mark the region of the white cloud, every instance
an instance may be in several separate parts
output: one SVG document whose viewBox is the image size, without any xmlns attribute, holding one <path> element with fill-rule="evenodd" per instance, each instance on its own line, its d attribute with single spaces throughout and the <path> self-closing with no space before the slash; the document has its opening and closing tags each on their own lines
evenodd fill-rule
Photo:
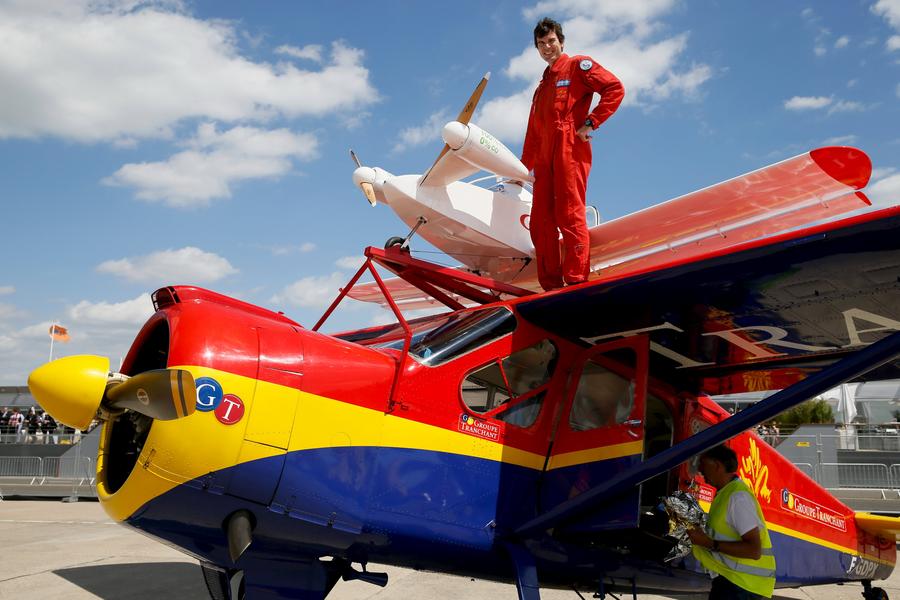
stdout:
<svg viewBox="0 0 900 600">
<path fill-rule="evenodd" d="M 795 96 L 784 102 L 784 107 L 788 110 L 793 110 L 797 111 L 802 110 L 811 110 L 820 109 L 829 106 L 834 100 L 830 97 L 819 96 L 813 97 L 809 97 Z"/>
<path fill-rule="evenodd" d="M 84 300 L 69 308 L 67 313 L 73 324 L 83 323 L 87 324 L 116 326 L 127 325 L 142 325 L 153 313 L 153 306 L 149 294 L 144 293 L 134 299 L 116 303 L 111 303 L 103 301 L 94 303 Z"/>
<path fill-rule="evenodd" d="M 533 89 L 525 89 L 520 92 L 509 96 L 495 98 L 486 103 L 479 109 L 479 113 L 476 118 L 479 125 L 502 140 L 510 142 L 523 139 L 525 134 L 533 95 Z"/>
<path fill-rule="evenodd" d="M 882 16 L 895 29 L 900 31 L 900 0 L 878 0 L 875 4 L 871 6 L 871 11 L 878 15 Z"/>
<path fill-rule="evenodd" d="M 823 141 L 822 145 L 828 146 L 833 145 L 851 145 L 856 143 L 858 139 L 858 136 L 850 134 L 851 135 L 838 136 L 829 138 Z"/>
<path fill-rule="evenodd" d="M 0 89 L 4 90 L 0 121 L 0 138 L 55 136 L 85 142 L 171 137 L 174 127 L 183 119 L 200 118 L 229 122 L 267 119 L 279 115 L 288 117 L 329 115 L 337 111 L 355 111 L 379 99 L 363 63 L 364 53 L 341 42 L 332 43 L 327 61 L 315 70 L 300 69 L 290 62 L 257 62 L 240 53 L 241 32 L 235 22 L 196 19 L 173 3 L 82 1 L 46 3 L 16 2 L 0 4 L 0 39 L 4 40 L 0 61 Z"/>
<path fill-rule="evenodd" d="M 0 303 L 0 321 L 9 319 L 20 316 L 24 313 L 17 308 L 17 307 L 11 304 L 5 303 Z"/>
<path fill-rule="evenodd" d="M 688 99 L 697 98 L 703 84 L 713 76 L 713 70 L 705 63 L 682 64 L 688 46 L 689 32 L 682 32 L 667 36 L 657 35 L 663 28 L 660 19 L 676 5 L 675 0 L 652 0 L 641 2 L 626 0 L 546 0 L 522 11 L 531 24 L 541 16 L 552 14 L 561 19 L 565 35 L 565 50 L 571 54 L 585 54 L 591 56 L 622 80 L 626 89 L 624 106 L 650 106 L 678 95 Z M 521 140 L 524 134 L 533 91 L 545 66 L 531 43 L 527 43 L 524 49 L 510 60 L 504 72 L 507 77 L 524 82 L 526 87 L 508 96 L 495 98 L 484 104 L 477 119 L 478 123 L 505 141 Z"/>
<path fill-rule="evenodd" d="M 44 338 L 49 340 L 49 328 L 55 322 L 47 320 L 25 327 L 14 333 L 13 337 L 17 338 L 34 339 L 39 339 Z"/>
<path fill-rule="evenodd" d="M 313 134 L 292 132 L 286 129 L 264 130 L 251 127 L 236 127 L 220 133 L 212 122 L 199 125 L 195 137 L 187 142 L 188 149 L 178 153 L 161 162 L 126 164 L 103 182 L 109 185 L 134 187 L 138 198 L 150 201 L 159 201 L 173 207 L 186 208 L 209 205 L 213 199 L 231 197 L 231 185 L 245 180 L 278 177 L 291 171 L 294 160 L 310 160 L 317 156 L 318 141 Z"/>
<path fill-rule="evenodd" d="M 6 286 L 0 286 L 0 296 L 13 294 L 15 291 L 15 287 L 10 285 Z"/>
<path fill-rule="evenodd" d="M 311 308 L 318 308 L 325 307 L 339 295 L 339 289 L 347 283 L 347 275 L 342 272 L 335 272 L 326 276 L 312 276 L 303 278 L 287 286 L 271 298 L 271 302 L 279 306 L 290 305 Z"/>
<path fill-rule="evenodd" d="M 858 80 L 856 79 L 851 79 L 846 84 L 848 88 L 852 88 L 856 86 L 858 82 Z"/>
<path fill-rule="evenodd" d="M 877 167 L 872 170 L 871 178 L 873 182 L 893 174 L 898 170 L 893 167 Z"/>
<path fill-rule="evenodd" d="M 281 245 L 267 246 L 266 248 L 275 256 L 284 256 L 297 253 L 307 253 L 316 249 L 316 244 L 311 242 L 306 242 L 298 245 Z"/>
<path fill-rule="evenodd" d="M 900 49 L 900 35 L 892 35 L 886 42 L 886 48 L 890 51 L 894 51 Z"/>
<path fill-rule="evenodd" d="M 105 261 L 97 267 L 97 271 L 115 275 L 130 281 L 160 285 L 167 283 L 194 283 L 199 284 L 217 281 L 238 271 L 226 259 L 213 253 L 206 252 L 195 247 L 187 247 L 176 250 L 165 250 L 142 256 Z"/>
<path fill-rule="evenodd" d="M 348 256 L 342 257 L 335 261 L 335 265 L 341 269 L 352 270 L 358 270 L 366 258 L 356 255 L 354 256 Z"/>
<path fill-rule="evenodd" d="M 838 38 L 835 42 L 834 47 L 838 49 L 846 47 L 849 44 L 850 38 L 845 35 Z"/>
<path fill-rule="evenodd" d="M 826 55 L 827 51 L 825 47 L 820 45 L 815 45 L 814 50 L 815 55 L 820 57 Z"/>
<path fill-rule="evenodd" d="M 278 54 L 282 54 L 301 59 L 311 60 L 318 63 L 322 62 L 322 55 L 323 49 L 322 45 L 312 44 L 300 47 L 285 45 L 280 46 L 274 50 Z"/>
<path fill-rule="evenodd" d="M 840 100 L 831 106 L 830 106 L 828 111 L 829 113 L 840 112 L 861 112 L 867 110 L 869 107 L 862 103 L 857 101 L 848 101 Z"/>
<path fill-rule="evenodd" d="M 900 204 L 900 174 L 894 174 L 883 178 L 867 188 L 866 194 L 876 207 L 883 207 L 894 206 Z"/>
<path fill-rule="evenodd" d="M 391 152 L 396 153 L 423 145 L 430 142 L 440 140 L 440 133 L 443 125 L 452 119 L 449 109 L 443 108 L 429 116 L 424 123 L 418 126 L 409 127 L 401 130 L 394 146 Z"/>
</svg>

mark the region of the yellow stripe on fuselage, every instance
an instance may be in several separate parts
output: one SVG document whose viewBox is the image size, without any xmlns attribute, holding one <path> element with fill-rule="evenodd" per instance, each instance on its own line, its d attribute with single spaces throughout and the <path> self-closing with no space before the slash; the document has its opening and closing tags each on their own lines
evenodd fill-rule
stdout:
<svg viewBox="0 0 900 600">
<path fill-rule="evenodd" d="M 211 377 L 220 383 L 224 393 L 237 395 L 245 403 L 245 416 L 236 425 L 221 424 L 212 412 L 196 411 L 187 417 L 171 421 L 155 421 L 137 463 L 125 484 L 113 494 L 109 493 L 104 475 L 98 478 L 98 494 L 108 514 L 119 521 L 127 518 L 147 502 L 181 484 L 250 460 L 270 458 L 289 452 L 337 447 L 359 446 L 403 448 L 460 455 L 541 470 L 545 460 L 544 454 L 525 451 L 465 433 L 424 423 L 264 381 L 203 367 L 181 366 L 196 378 Z M 550 469 L 641 453 L 643 444 L 639 441 L 562 454 L 551 459 Z M 106 469 L 103 454 L 109 446 L 109 426 L 104 427 L 98 469 L 101 473 Z M 253 439 L 253 452 L 243 451 L 245 437 Z"/>
<path fill-rule="evenodd" d="M 548 470 L 550 470 L 572 466 L 580 464 L 642 454 L 643 450 L 643 441 L 636 441 L 624 443 L 597 447 L 584 450 L 570 452 L 552 456 L 548 465 Z"/>
<path fill-rule="evenodd" d="M 844 546 L 783 526 L 766 521 L 766 526 L 770 531 L 777 532 L 784 535 L 833 550 L 856 556 L 860 556 L 884 565 L 893 566 L 894 563 L 869 554 L 863 553 L 857 549 Z M 699 504 L 708 514 L 711 503 L 701 501 Z"/>
</svg>

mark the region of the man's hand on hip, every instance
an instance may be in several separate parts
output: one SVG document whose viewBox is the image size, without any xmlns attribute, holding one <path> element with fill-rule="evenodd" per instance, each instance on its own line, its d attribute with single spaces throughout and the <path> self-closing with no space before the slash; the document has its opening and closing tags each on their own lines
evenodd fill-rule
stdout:
<svg viewBox="0 0 900 600">
<path fill-rule="evenodd" d="M 591 134 L 593 130 L 589 125 L 583 125 L 578 129 L 576 133 L 577 137 L 581 139 L 582 141 L 587 142 L 593 138 Z"/>
</svg>

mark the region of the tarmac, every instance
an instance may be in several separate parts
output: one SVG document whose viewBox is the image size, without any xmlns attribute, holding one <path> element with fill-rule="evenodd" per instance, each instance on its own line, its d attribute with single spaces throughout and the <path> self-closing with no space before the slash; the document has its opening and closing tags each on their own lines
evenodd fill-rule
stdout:
<svg viewBox="0 0 900 600">
<path fill-rule="evenodd" d="M 7 500 L 0 502 L 0 599 L 32 600 L 143 599 L 189 600 L 209 598 L 197 561 L 112 521 L 95 501 L 64 503 L 57 500 Z M 387 572 L 391 580 L 385 589 L 358 581 L 338 582 L 328 600 L 403 600 L 434 599 L 471 600 L 487 598 L 516 600 L 515 586 L 370 564 L 370 570 Z M 832 585 L 776 591 L 774 599 L 802 599 L 831 600 L 861 598 L 862 585 L 850 584 L 844 586 Z M 893 599 L 900 600 L 900 572 L 895 571 L 888 580 L 878 583 Z M 542 600 L 579 600 L 574 591 L 542 590 Z M 640 600 L 661 600 L 676 597 L 641 594 Z M 590 598 L 592 594 L 582 591 L 583 597 Z"/>
</svg>

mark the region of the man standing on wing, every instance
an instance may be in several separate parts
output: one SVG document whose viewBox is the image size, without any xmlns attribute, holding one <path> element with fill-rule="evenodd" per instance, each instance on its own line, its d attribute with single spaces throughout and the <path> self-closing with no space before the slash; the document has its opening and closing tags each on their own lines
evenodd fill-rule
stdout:
<svg viewBox="0 0 900 600">
<path fill-rule="evenodd" d="M 697 529 L 687 531 L 693 543 L 692 553 L 714 577 L 709 600 L 754 600 L 760 598 L 771 598 L 774 589 L 776 564 L 771 542 L 759 504 L 752 490 L 737 475 L 737 457 L 735 452 L 724 444 L 709 449 L 701 455 L 699 468 L 706 482 L 715 487 L 717 492 L 709 511 L 709 535 Z"/>
<path fill-rule="evenodd" d="M 529 229 L 535 248 L 539 282 L 543 289 L 550 290 L 587 281 L 589 272 L 589 235 L 585 219 L 586 187 L 591 165 L 591 132 L 610 117 L 616 110 L 624 98 L 624 88 L 618 78 L 587 56 L 569 56 L 563 53 L 564 37 L 561 24 L 546 17 L 535 26 L 534 42 L 539 54 L 548 64 L 534 95 L 521 161 L 534 175 L 534 193 Z M 588 114 L 594 92 L 601 95 L 600 103 Z M 559 245 L 559 233 L 562 233 L 565 255 L 561 263 Z"/>
</svg>

